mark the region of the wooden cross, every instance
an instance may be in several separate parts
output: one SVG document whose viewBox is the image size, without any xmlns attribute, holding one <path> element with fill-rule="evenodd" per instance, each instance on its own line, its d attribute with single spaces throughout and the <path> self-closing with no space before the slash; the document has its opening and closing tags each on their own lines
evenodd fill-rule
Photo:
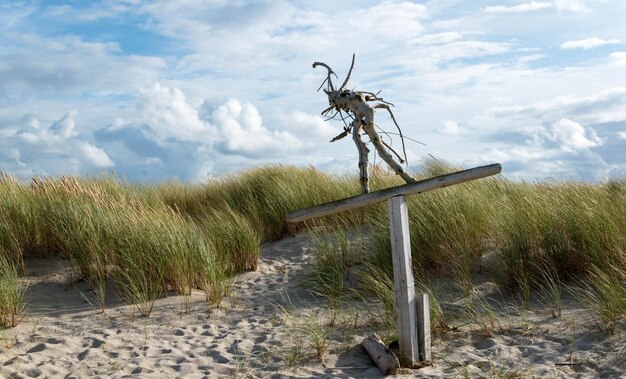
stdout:
<svg viewBox="0 0 626 379">
<path fill-rule="evenodd" d="M 411 254 L 407 206 L 405 196 L 421 193 L 501 173 L 501 164 L 492 164 L 434 177 L 414 183 L 403 185 L 339 200 L 300 210 L 287 213 L 286 222 L 294 223 L 317 217 L 324 216 L 373 204 L 387 200 L 388 206 L 392 249 L 394 284 L 394 305 L 396 309 L 400 358 L 405 366 L 413 366 L 420 361 L 430 361 L 430 336 L 428 299 L 427 295 L 415 296 L 411 259 Z"/>
</svg>

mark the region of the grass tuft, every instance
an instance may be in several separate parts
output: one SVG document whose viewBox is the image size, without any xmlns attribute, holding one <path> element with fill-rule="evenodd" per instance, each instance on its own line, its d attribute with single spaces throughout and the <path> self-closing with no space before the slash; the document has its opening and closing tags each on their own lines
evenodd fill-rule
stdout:
<svg viewBox="0 0 626 379">
<path fill-rule="evenodd" d="M 23 311 L 25 307 L 24 296 L 25 292 L 25 288 L 21 287 L 18 281 L 18 270 L 15 264 L 11 263 L 1 254 L 0 255 L 0 327 L 14 327 L 19 323 Z M 2 248 L 0 248 L 0 254 L 2 252 Z"/>
</svg>

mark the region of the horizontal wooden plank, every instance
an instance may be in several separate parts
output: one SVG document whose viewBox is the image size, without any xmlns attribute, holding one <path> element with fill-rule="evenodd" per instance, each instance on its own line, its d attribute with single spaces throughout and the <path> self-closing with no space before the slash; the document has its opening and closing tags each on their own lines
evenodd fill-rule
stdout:
<svg viewBox="0 0 626 379">
<path fill-rule="evenodd" d="M 290 212 L 286 216 L 286 222 L 293 223 L 304 221 L 312 218 L 319 217 L 374 204 L 399 195 L 413 195 L 465 182 L 490 176 L 500 173 L 502 168 L 500 164 L 491 164 L 439 176 L 423 180 L 418 182 L 390 188 L 335 201 L 304 209 Z"/>
</svg>

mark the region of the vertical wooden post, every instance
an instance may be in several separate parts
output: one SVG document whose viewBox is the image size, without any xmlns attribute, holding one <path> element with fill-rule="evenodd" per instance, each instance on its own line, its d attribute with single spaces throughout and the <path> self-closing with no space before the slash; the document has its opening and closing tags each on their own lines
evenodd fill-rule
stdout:
<svg viewBox="0 0 626 379">
<path fill-rule="evenodd" d="M 397 196 L 388 199 L 388 206 L 391 238 L 394 280 L 394 301 L 397 318 L 399 350 L 399 359 L 404 366 L 414 366 L 419 360 L 419 352 L 414 283 L 412 268 L 407 204 L 404 196 Z"/>
<path fill-rule="evenodd" d="M 429 362 L 432 360 L 431 351 L 431 334 L 430 321 L 429 298 L 429 294 L 421 294 L 417 296 L 417 306 L 418 328 L 419 354 L 419 360 Z"/>
</svg>

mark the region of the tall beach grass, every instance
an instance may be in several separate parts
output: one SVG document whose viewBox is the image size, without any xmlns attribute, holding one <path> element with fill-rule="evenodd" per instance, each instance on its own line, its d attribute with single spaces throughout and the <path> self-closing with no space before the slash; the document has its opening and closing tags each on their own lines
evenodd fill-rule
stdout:
<svg viewBox="0 0 626 379">
<path fill-rule="evenodd" d="M 92 178 L 33 178 L 27 182 L 4 175 L 0 178 L 0 254 L 12 270 L 22 274 L 31 255 L 61 255 L 70 260 L 81 276 L 92 288 L 100 307 L 104 312 L 107 280 L 118 281 L 122 299 L 137 305 L 141 314 L 148 316 L 155 300 L 171 290 L 185 296 L 197 289 L 205 291 L 210 302 L 217 304 L 228 291 L 229 278 L 236 272 L 256 269 L 261 244 L 292 230 L 283 221 L 286 212 L 358 194 L 358 180 L 353 177 L 327 175 L 311 167 L 266 166 L 198 184 L 171 182 L 154 185 L 133 184 L 108 176 Z M 584 284 L 589 290 L 587 299 L 608 323 L 621 323 L 624 318 L 624 285 L 616 273 L 626 271 L 626 182 L 617 180 L 604 183 L 545 182 L 531 183 L 510 181 L 498 176 L 462 184 L 408 198 L 413 264 L 417 283 L 428 283 L 436 277 L 450 277 L 466 290 L 471 289 L 471 277 L 486 252 L 491 251 L 497 259 L 497 268 L 490 273 L 503 285 L 527 301 L 536 292 L 550 287 L 557 297 L 559 283 Z M 317 291 L 340 300 L 338 293 L 369 279 L 369 288 L 387 288 L 392 269 L 387 212 L 384 203 L 301 224 L 298 228 L 329 226 L 332 236 L 323 236 L 316 257 Z M 450 166 L 431 160 L 417 176 L 423 178 L 455 170 Z M 373 189 L 401 184 L 393 174 L 378 170 Z M 359 230 L 362 236 L 355 239 L 353 230 Z M 371 278 L 384 280 L 380 284 L 371 283 Z M 612 287 L 608 299 L 602 297 Z"/>
</svg>

